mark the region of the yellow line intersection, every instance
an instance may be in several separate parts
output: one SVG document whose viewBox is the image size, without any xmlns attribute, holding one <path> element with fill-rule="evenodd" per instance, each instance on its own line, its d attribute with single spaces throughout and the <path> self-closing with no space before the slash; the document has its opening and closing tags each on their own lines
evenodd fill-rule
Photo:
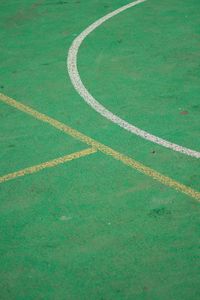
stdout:
<svg viewBox="0 0 200 300">
<path fill-rule="evenodd" d="M 23 104 L 1 93 L 0 94 L 0 100 L 5 103 L 21 111 L 30 115 L 35 118 L 48 124 L 72 137 L 81 141 L 92 147 L 93 151 L 99 151 L 114 158 L 115 159 L 120 161 L 124 164 L 146 175 L 151 177 L 155 180 L 167 186 L 185 194 L 199 201 L 200 201 L 200 192 L 197 191 L 168 177 L 158 172 L 127 156 L 85 135 L 61 122 L 35 110 L 30 107 Z"/>
</svg>

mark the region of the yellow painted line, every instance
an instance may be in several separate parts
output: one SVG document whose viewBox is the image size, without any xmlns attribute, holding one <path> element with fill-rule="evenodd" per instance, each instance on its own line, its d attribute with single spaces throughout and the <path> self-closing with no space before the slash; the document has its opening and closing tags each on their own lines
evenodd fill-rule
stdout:
<svg viewBox="0 0 200 300">
<path fill-rule="evenodd" d="M 62 123 L 23 104 L 5 95 L 0 93 L 0 100 L 5 103 L 11 106 L 32 116 L 37 119 L 49 124 L 54 127 L 63 132 L 89 145 L 107 155 L 108 155 L 130 167 L 146 175 L 151 177 L 161 183 L 167 186 L 185 194 L 199 201 L 200 201 L 200 192 L 199 192 L 164 175 L 156 171 L 129 157 L 122 154 L 103 144 L 98 142 L 91 138 L 68 126 Z"/>
<path fill-rule="evenodd" d="M 65 163 L 91 154 L 97 152 L 97 150 L 92 148 L 88 148 L 90 149 L 87 149 L 77 152 L 54 159 L 50 161 L 45 162 L 31 167 L 26 168 L 22 170 L 11 173 L 8 174 L 0 177 L 0 183 L 6 182 L 6 181 L 14 179 L 18 177 L 21 177 L 26 175 L 35 173 L 47 168 L 51 168 L 57 166 L 57 165 Z"/>
</svg>

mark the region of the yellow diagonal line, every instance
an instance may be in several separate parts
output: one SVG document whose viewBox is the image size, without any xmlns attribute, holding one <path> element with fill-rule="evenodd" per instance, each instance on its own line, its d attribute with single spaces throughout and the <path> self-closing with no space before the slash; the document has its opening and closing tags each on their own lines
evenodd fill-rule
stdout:
<svg viewBox="0 0 200 300">
<path fill-rule="evenodd" d="M 67 155 L 54 159 L 50 161 L 45 162 L 37 165 L 20 170 L 16 172 L 10 173 L 6 175 L 0 177 L 0 183 L 20 177 L 30 174 L 38 172 L 44 169 L 54 167 L 60 164 L 62 164 L 79 158 L 85 156 L 89 155 L 98 151 L 97 150 L 92 148 L 91 148 L 84 150 Z"/>
<path fill-rule="evenodd" d="M 62 123 L 23 104 L 5 95 L 0 93 L 0 100 L 5 103 L 22 111 L 32 116 L 37 119 L 49 124 L 54 127 L 63 132 L 89 145 L 105 154 L 110 156 L 115 159 L 120 161 L 126 165 L 133 168 L 146 175 L 149 176 L 163 184 L 185 194 L 199 201 L 200 201 L 200 192 L 196 191 L 191 188 L 184 185 L 156 171 L 129 157 L 122 154 L 103 144 L 98 142 L 91 138 L 68 126 Z"/>
</svg>

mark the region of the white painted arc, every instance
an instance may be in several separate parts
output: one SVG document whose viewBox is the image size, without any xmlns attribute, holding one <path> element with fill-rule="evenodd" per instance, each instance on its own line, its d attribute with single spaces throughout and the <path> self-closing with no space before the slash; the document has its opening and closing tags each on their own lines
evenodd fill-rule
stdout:
<svg viewBox="0 0 200 300">
<path fill-rule="evenodd" d="M 77 55 L 80 47 L 85 38 L 93 31 L 102 24 L 109 19 L 126 10 L 141 3 L 147 0 L 139 0 L 130 3 L 112 12 L 101 18 L 92 24 L 88 27 L 79 35 L 75 38 L 70 48 L 68 53 L 67 62 L 68 72 L 73 85 L 76 90 L 85 101 L 87 103 L 96 111 L 109 120 L 130 132 L 147 140 L 165 147 L 189 156 L 200 158 L 200 152 L 181 146 L 151 134 L 127 122 L 111 112 L 98 102 L 89 92 L 84 85 L 81 79 L 78 71 L 77 62 Z"/>
</svg>

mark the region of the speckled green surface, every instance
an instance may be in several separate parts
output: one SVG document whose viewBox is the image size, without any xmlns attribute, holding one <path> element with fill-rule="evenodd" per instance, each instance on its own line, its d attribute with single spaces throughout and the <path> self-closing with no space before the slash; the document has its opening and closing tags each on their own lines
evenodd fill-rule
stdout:
<svg viewBox="0 0 200 300">
<path fill-rule="evenodd" d="M 0 300 L 46 299 L 73 300 L 84 299 L 107 300 L 114 299 L 195 300 L 200 298 L 199 284 L 200 280 L 200 203 L 149 178 L 101 153 L 97 153 L 62 165 L 0 184 Z M 175 0 L 150 0 L 111 19 L 90 35 L 81 46 L 78 60 L 81 77 L 91 93 L 104 105 L 113 112 L 139 127 L 168 140 L 199 151 L 200 113 L 200 73 L 199 69 L 200 47 L 200 3 L 196 0 L 185 1 Z M 198 160 L 160 147 L 128 133 L 100 116 L 89 107 L 74 90 L 67 75 L 66 64 L 67 52 L 74 38 L 91 23 L 107 13 L 129 2 L 120 0 L 110 1 L 87 0 L 83 1 L 26 0 L 1 0 L 0 5 L 0 34 L 1 46 L 0 91 L 5 94 L 54 118 L 176 180 L 200 191 L 200 164 Z M 86 148 L 84 144 L 31 117 L 0 102 L 0 176 Z"/>
</svg>

